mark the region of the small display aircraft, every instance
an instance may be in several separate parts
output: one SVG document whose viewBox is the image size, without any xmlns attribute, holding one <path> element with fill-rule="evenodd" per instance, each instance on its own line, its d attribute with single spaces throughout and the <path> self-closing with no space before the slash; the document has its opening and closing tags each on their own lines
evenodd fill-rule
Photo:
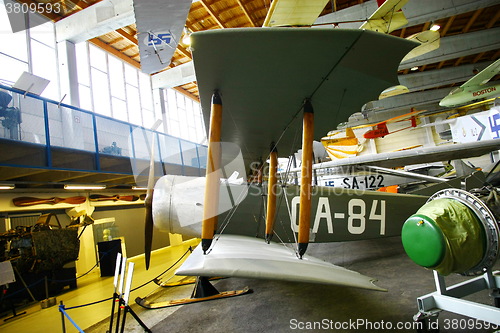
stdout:
<svg viewBox="0 0 500 333">
<path fill-rule="evenodd" d="M 330 131 L 327 136 L 323 137 L 321 141 L 328 155 L 332 160 L 355 156 L 363 149 L 363 143 L 358 139 L 354 133 L 353 128 L 348 127 L 344 130 Z"/>
<path fill-rule="evenodd" d="M 141 0 L 134 0 L 133 3 L 137 29 L 137 40 L 139 48 L 141 63 L 141 69 L 144 73 L 153 74 L 161 71 L 167 68 L 181 38 L 192 1 L 188 0 L 163 1 Z"/>
<path fill-rule="evenodd" d="M 384 138 L 387 135 L 411 128 L 417 127 L 417 115 L 425 111 L 426 110 L 420 110 L 418 111 L 412 108 L 410 113 L 408 113 L 373 124 L 360 125 L 352 127 L 348 127 L 344 130 L 330 131 L 327 136 L 323 137 L 321 141 L 331 160 L 339 159 L 356 156 L 356 154 L 362 151 L 366 139 Z M 409 126 L 397 129 L 390 132 L 386 124 L 394 122 L 409 122 Z M 358 139 L 354 133 L 354 130 L 369 127 L 376 127 L 365 132 L 362 139 Z"/>
<path fill-rule="evenodd" d="M 417 125 L 417 115 L 425 111 L 426 110 L 420 110 L 418 111 L 412 108 L 410 113 L 405 114 L 395 117 L 386 120 L 375 124 L 367 125 L 363 125 L 363 127 L 375 127 L 375 128 L 364 133 L 363 136 L 365 139 L 369 139 L 382 138 L 390 134 L 405 130 L 411 128 L 415 128 Z M 398 129 L 390 132 L 387 126 L 388 123 L 399 122 L 406 122 L 406 120 L 410 122 L 409 126 Z"/>
<path fill-rule="evenodd" d="M 466 104 L 479 99 L 485 98 L 489 98 L 500 95 L 500 84 L 498 81 L 492 82 L 488 82 L 500 72 L 500 59 L 497 59 L 496 61 L 477 74 L 459 87 L 453 90 L 445 97 L 440 101 L 439 105 L 445 107 L 451 107 Z"/>
</svg>

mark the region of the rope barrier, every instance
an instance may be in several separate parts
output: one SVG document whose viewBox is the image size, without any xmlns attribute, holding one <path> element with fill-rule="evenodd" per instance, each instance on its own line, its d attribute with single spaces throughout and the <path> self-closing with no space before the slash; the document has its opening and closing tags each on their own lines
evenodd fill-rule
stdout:
<svg viewBox="0 0 500 333">
<path fill-rule="evenodd" d="M 191 247 L 189 247 L 189 249 L 173 264 L 164 271 L 158 275 L 154 278 L 150 280 L 135 288 L 131 289 L 131 291 L 134 291 L 139 289 L 143 287 L 152 282 L 170 270 L 174 267 L 189 253 L 193 251 Z M 84 307 L 100 303 L 111 300 L 114 297 L 108 297 L 110 298 L 103 299 L 89 303 L 81 305 L 66 308 L 66 310 L 70 310 L 72 309 Z"/>
<path fill-rule="evenodd" d="M 61 303 L 59 306 L 59 310 L 73 325 L 78 331 L 84 333 L 84 332 L 73 320 L 66 312 L 65 310 L 67 310 L 62 302 Z M 63 326 L 64 328 L 64 323 Z"/>
</svg>

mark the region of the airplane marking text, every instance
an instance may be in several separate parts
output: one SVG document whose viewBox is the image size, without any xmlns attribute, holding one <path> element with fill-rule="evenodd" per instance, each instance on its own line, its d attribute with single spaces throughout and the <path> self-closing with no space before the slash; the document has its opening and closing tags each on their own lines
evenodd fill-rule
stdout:
<svg viewBox="0 0 500 333">
<path fill-rule="evenodd" d="M 472 93 L 473 97 L 482 96 L 480 95 L 486 94 L 491 92 L 496 91 L 496 87 L 488 87 L 490 88 L 481 89 L 483 90 L 476 91 Z"/>
<path fill-rule="evenodd" d="M 364 199 L 358 198 L 349 199 L 347 207 L 347 213 L 337 212 L 332 213 L 328 197 L 319 197 L 317 206 L 312 224 L 311 233 L 317 233 L 321 224 L 325 222 L 329 235 L 334 233 L 333 219 L 340 219 L 345 220 L 347 214 L 347 229 L 349 233 L 358 235 L 363 234 L 366 230 L 367 222 L 376 221 L 380 221 L 380 235 L 385 235 L 386 211 L 386 200 L 372 200 L 368 211 L 367 204 Z M 294 232 L 298 232 L 298 216 L 297 212 L 301 197 L 297 196 L 292 199 L 291 204 L 292 209 L 291 214 L 291 227 Z M 366 215 L 369 210 L 369 216 Z"/>
</svg>

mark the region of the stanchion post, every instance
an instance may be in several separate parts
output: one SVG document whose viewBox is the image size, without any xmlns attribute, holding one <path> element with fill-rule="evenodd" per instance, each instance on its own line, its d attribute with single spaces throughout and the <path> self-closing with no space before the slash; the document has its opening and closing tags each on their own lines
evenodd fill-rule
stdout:
<svg viewBox="0 0 500 333">
<path fill-rule="evenodd" d="M 122 258 L 121 253 L 117 253 L 116 261 L 115 266 L 115 273 L 113 282 L 114 284 L 114 289 L 113 294 L 111 311 L 110 320 L 109 333 L 112 333 L 113 322 L 114 316 L 115 303 L 118 296 L 117 293 L 118 283 L 119 273 L 120 275 L 121 260 Z"/>
<path fill-rule="evenodd" d="M 115 332 L 118 333 L 119 331 L 120 318 L 121 314 L 122 294 L 124 282 L 125 274 L 125 270 L 127 258 L 123 257 L 122 260 L 120 272 L 120 277 L 118 283 L 117 298 L 118 304 L 117 317 L 116 328 Z"/>
<path fill-rule="evenodd" d="M 65 317 L 63 312 L 64 310 L 64 306 L 63 301 L 60 301 L 60 303 L 59 310 L 61 314 L 62 326 L 62 332 L 65 333 L 66 333 L 65 324 Z"/>
</svg>

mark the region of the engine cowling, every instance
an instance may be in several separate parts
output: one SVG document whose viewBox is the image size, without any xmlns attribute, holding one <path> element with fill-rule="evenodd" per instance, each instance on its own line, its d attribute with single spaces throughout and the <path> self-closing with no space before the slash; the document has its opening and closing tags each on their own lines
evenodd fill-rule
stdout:
<svg viewBox="0 0 500 333">
<path fill-rule="evenodd" d="M 482 274 L 484 270 L 492 267 L 496 261 L 499 253 L 499 225 L 494 215 L 485 203 L 478 197 L 466 191 L 455 189 L 447 189 L 438 192 L 430 198 L 426 204 L 422 207 L 404 223 L 401 235 L 404 249 L 410 258 L 419 265 L 436 271 L 443 275 L 447 275 L 451 273 L 457 273 L 465 275 L 475 275 Z"/>
<path fill-rule="evenodd" d="M 205 181 L 205 177 L 192 177 L 171 175 L 167 175 L 160 178 L 157 182 L 155 186 L 153 198 L 153 218 L 155 226 L 162 231 L 181 234 L 190 237 L 200 237 L 201 231 L 201 224 L 203 212 L 203 205 Z"/>
<path fill-rule="evenodd" d="M 173 175 L 167 175 L 160 178 L 155 185 L 153 197 L 153 218 L 155 226 L 162 231 L 181 234 L 187 237 L 200 237 L 201 233 L 201 225 L 203 217 L 203 207 L 205 188 L 205 177 L 196 177 Z M 244 182 L 238 180 L 228 179 L 221 179 L 221 183 L 219 192 L 218 209 L 216 213 L 218 215 L 228 211 L 236 205 L 239 205 L 245 198 L 248 192 L 248 185 Z"/>
</svg>

